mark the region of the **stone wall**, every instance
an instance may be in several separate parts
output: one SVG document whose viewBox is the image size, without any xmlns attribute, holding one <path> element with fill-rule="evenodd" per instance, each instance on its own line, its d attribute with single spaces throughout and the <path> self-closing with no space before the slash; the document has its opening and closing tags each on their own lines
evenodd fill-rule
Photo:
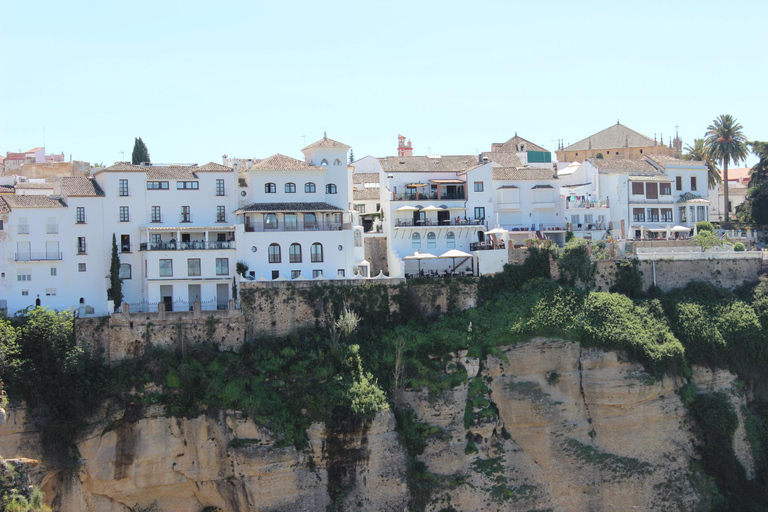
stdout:
<svg viewBox="0 0 768 512">
<path fill-rule="evenodd" d="M 370 264 L 371 276 L 377 276 L 381 271 L 388 275 L 387 242 L 387 238 L 384 236 L 369 235 L 364 236 L 364 252 L 365 258 Z"/>
<path fill-rule="evenodd" d="M 645 290 L 654 284 L 654 262 L 655 266 L 656 283 L 662 290 L 668 291 L 674 288 L 683 287 L 688 283 L 694 281 L 705 281 L 726 288 L 734 288 L 741 285 L 746 281 L 755 281 L 766 269 L 762 259 L 743 259 L 735 260 L 719 259 L 717 260 L 684 260 L 654 261 L 642 261 L 639 268 L 643 273 L 643 285 Z"/>
</svg>

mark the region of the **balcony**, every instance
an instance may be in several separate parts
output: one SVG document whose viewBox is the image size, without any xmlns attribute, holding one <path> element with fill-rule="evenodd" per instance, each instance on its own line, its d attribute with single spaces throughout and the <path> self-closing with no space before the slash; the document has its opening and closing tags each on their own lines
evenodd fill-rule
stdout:
<svg viewBox="0 0 768 512">
<path fill-rule="evenodd" d="M 42 252 L 40 253 L 32 252 L 30 253 L 15 253 L 15 261 L 19 262 L 42 261 L 53 261 L 62 260 L 62 252 Z"/>
<path fill-rule="evenodd" d="M 443 227 L 458 226 L 484 226 L 483 221 L 479 219 L 457 220 L 455 219 L 448 219 L 440 221 L 430 219 L 426 220 L 400 219 L 395 219 L 395 227 L 422 227 L 433 226 L 438 227 L 445 226 Z"/>
<path fill-rule="evenodd" d="M 46 233 L 49 234 L 58 234 L 59 230 L 58 229 L 58 225 L 56 224 L 47 224 L 46 227 Z"/>
<path fill-rule="evenodd" d="M 20 234 L 29 234 L 30 232 L 30 226 L 28 225 L 18 225 L 17 228 L 17 233 Z"/>
<path fill-rule="evenodd" d="M 606 198 L 606 200 L 594 201 L 566 201 L 566 209 L 588 209 L 605 208 L 609 208 L 609 202 Z"/>
<path fill-rule="evenodd" d="M 140 251 L 165 251 L 188 250 L 231 250 L 236 249 L 236 241 L 193 241 L 191 242 L 144 242 L 140 244 Z"/>
<path fill-rule="evenodd" d="M 437 192 L 425 193 L 414 192 L 416 193 L 405 192 L 407 193 L 392 193 L 392 201 L 405 201 L 428 200 L 466 200 L 466 194 L 460 193 L 442 193 L 439 198 Z"/>
<path fill-rule="evenodd" d="M 346 223 L 324 222 L 323 220 L 319 220 L 313 223 L 307 223 L 299 221 L 292 223 L 279 222 L 275 223 L 268 223 L 252 221 L 244 226 L 247 233 L 254 232 L 276 232 L 299 231 L 334 231 L 347 230 L 351 229 L 351 223 Z"/>
</svg>

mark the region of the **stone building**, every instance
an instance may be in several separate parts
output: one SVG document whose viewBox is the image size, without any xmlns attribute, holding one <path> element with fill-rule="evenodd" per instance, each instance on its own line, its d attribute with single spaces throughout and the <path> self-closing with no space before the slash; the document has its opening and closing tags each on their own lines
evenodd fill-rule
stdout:
<svg viewBox="0 0 768 512">
<path fill-rule="evenodd" d="M 588 158 L 619 159 L 642 159 L 647 156 L 660 156 L 680 158 L 682 151 L 682 141 L 677 135 L 665 146 L 663 136 L 658 143 L 655 137 L 652 139 L 621 124 L 617 120 L 616 124 L 570 145 L 563 147 L 562 142 L 556 152 L 558 162 L 568 162 L 577 161 L 582 162 Z"/>
</svg>

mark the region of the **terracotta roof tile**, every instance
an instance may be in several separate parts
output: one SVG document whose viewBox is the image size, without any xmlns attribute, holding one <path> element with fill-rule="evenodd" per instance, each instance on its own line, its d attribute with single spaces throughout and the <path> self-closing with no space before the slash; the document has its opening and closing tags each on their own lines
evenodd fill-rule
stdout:
<svg viewBox="0 0 768 512">
<path fill-rule="evenodd" d="M 18 189 L 50 189 L 52 190 L 54 186 L 53 183 L 23 182 L 19 182 L 14 186 Z"/>
<path fill-rule="evenodd" d="M 451 155 L 447 156 L 394 156 L 379 158 L 382 168 L 386 172 L 461 172 L 478 166 L 478 160 L 476 156 L 472 155 Z"/>
<path fill-rule="evenodd" d="M 517 180 L 552 180 L 557 179 L 554 175 L 554 171 L 545 168 L 533 167 L 495 167 L 492 171 L 492 178 L 494 181 Z"/>
<path fill-rule="evenodd" d="M 272 171 L 279 170 L 327 170 L 323 167 L 319 166 L 312 166 L 303 161 L 277 153 L 253 165 L 249 170 L 268 170 Z"/>
<path fill-rule="evenodd" d="M 376 183 L 380 183 L 380 177 L 379 173 L 353 173 L 353 184 Z"/>
<path fill-rule="evenodd" d="M 44 195 L 4 195 L 2 197 L 12 209 L 21 208 L 64 208 L 67 206 L 59 199 L 54 199 Z"/>
<path fill-rule="evenodd" d="M 353 200 L 376 200 L 380 198 L 380 188 L 372 187 L 361 190 L 353 190 Z"/>
<path fill-rule="evenodd" d="M 338 207 L 325 202 L 284 202 L 282 203 L 252 203 L 238 209 L 238 212 L 316 212 L 339 211 L 344 211 Z"/>
<path fill-rule="evenodd" d="M 149 166 L 145 167 L 147 179 L 151 180 L 172 179 L 184 179 L 195 180 L 199 178 L 193 173 L 197 170 L 196 166 Z"/>
<path fill-rule="evenodd" d="M 212 172 L 231 172 L 233 169 L 229 167 L 219 164 L 212 162 L 210 162 L 202 166 L 197 167 L 197 171 Z"/>
<path fill-rule="evenodd" d="M 97 197 L 105 195 L 101 188 L 93 179 L 85 177 L 61 177 L 62 188 L 67 196 L 86 197 Z"/>
<path fill-rule="evenodd" d="M 657 145 L 654 140 L 627 127 L 618 123 L 564 148 L 563 151 L 611 149 L 629 147 L 648 147 Z"/>
<path fill-rule="evenodd" d="M 302 152 L 308 149 L 317 148 L 333 148 L 348 149 L 351 147 L 347 145 L 329 138 L 325 134 L 322 139 L 311 144 L 302 149 Z"/>
<path fill-rule="evenodd" d="M 615 159 L 604 159 L 590 158 L 585 160 L 598 169 L 600 174 L 619 174 L 642 175 L 653 175 L 662 174 L 664 173 L 645 160 Z"/>
<path fill-rule="evenodd" d="M 4 197 L 7 197 L 5 196 L 0 196 L 0 214 L 10 213 L 11 209 L 8 204 L 4 201 Z"/>
</svg>

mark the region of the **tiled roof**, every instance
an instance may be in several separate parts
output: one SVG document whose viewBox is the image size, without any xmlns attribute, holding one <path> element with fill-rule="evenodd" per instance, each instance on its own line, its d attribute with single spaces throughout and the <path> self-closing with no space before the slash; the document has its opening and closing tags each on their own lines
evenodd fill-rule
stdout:
<svg viewBox="0 0 768 512">
<path fill-rule="evenodd" d="M 149 167 L 143 167 L 146 171 L 146 178 L 150 180 L 171 179 L 187 179 L 194 180 L 198 179 L 194 173 L 197 169 L 197 167 L 191 166 L 167 166 Z"/>
<path fill-rule="evenodd" d="M 554 175 L 554 171 L 545 168 L 529 167 L 495 167 L 492 171 L 492 178 L 494 181 L 515 180 L 550 180 L 557 179 Z"/>
<path fill-rule="evenodd" d="M 335 140 L 327 138 L 327 134 L 324 134 L 324 137 L 318 141 L 311 144 L 302 149 L 302 152 L 308 149 L 317 148 L 333 148 L 348 149 L 351 147 Z"/>
<path fill-rule="evenodd" d="M 372 187 L 361 190 L 353 190 L 353 199 L 358 200 L 372 200 L 380 198 L 380 188 Z"/>
<path fill-rule="evenodd" d="M 126 172 L 124 171 L 141 172 L 146 172 L 147 168 L 143 166 L 133 165 L 127 162 L 116 162 L 114 165 L 104 168 L 97 172 L 97 174 L 101 172 L 119 171 Z"/>
<path fill-rule="evenodd" d="M 45 148 L 41 147 L 36 147 L 27 151 L 26 153 L 33 153 Z"/>
<path fill-rule="evenodd" d="M 213 172 L 231 172 L 233 169 L 229 167 L 219 164 L 212 162 L 210 162 L 202 166 L 197 167 L 196 171 Z"/>
<path fill-rule="evenodd" d="M 42 183 L 24 182 L 20 182 L 16 184 L 16 189 L 53 189 L 53 183 Z"/>
<path fill-rule="evenodd" d="M 374 183 L 380 183 L 380 177 L 379 173 L 353 173 L 353 184 Z"/>
<path fill-rule="evenodd" d="M 448 156 L 394 156 L 379 158 L 382 167 L 385 172 L 460 172 L 478 166 L 478 160 L 476 156 L 472 155 L 452 155 Z"/>
<path fill-rule="evenodd" d="M 325 170 L 325 168 L 320 166 L 312 166 L 301 160 L 286 156 L 278 153 L 260 161 L 252 166 L 249 170 L 268 170 L 272 171 L 277 170 Z"/>
<path fill-rule="evenodd" d="M 14 188 L 11 186 L 0 186 L 0 194 L 13 194 L 14 192 Z"/>
<path fill-rule="evenodd" d="M 7 159 L 12 160 L 24 160 L 25 156 L 26 156 L 25 153 L 7 152 Z"/>
<path fill-rule="evenodd" d="M 62 188 L 67 196 L 92 197 L 104 196 L 105 194 L 99 186 L 93 179 L 85 177 L 61 177 Z"/>
<path fill-rule="evenodd" d="M 505 167 L 522 167 L 522 163 L 514 152 L 485 152 L 481 154 L 481 158 L 486 158 L 489 160 Z"/>
<path fill-rule="evenodd" d="M 19 208 L 63 208 L 67 206 L 60 199 L 53 199 L 44 195 L 5 195 L 1 198 L 5 200 L 12 209 Z"/>
<path fill-rule="evenodd" d="M 563 151 L 611 149 L 629 147 L 647 147 L 657 145 L 654 140 L 627 127 L 618 123 L 605 129 L 575 143 L 565 147 Z"/>
<path fill-rule="evenodd" d="M 521 142 L 525 147 L 525 151 L 532 151 L 549 152 L 548 150 L 515 134 L 515 136 L 511 138 L 504 143 L 492 143 L 492 152 L 516 152 Z"/>
<path fill-rule="evenodd" d="M 606 159 L 590 158 L 585 160 L 598 169 L 600 174 L 618 174 L 644 175 L 664 174 L 645 160 L 615 159 Z"/>
<path fill-rule="evenodd" d="M 698 202 L 702 203 L 706 202 L 708 203 L 709 201 L 701 196 L 694 194 L 691 192 L 686 192 L 679 197 L 677 203 Z"/>
<path fill-rule="evenodd" d="M 11 210 L 9 206 L 3 199 L 3 197 L 0 197 L 0 214 L 2 214 L 9 213 Z"/>
<path fill-rule="evenodd" d="M 743 183 L 748 183 L 751 178 L 751 168 L 729 168 L 728 173 L 729 188 L 733 186 L 732 181 L 737 181 L 741 180 Z M 723 174 L 722 170 L 719 171 L 721 177 L 722 179 Z"/>
<path fill-rule="evenodd" d="M 344 211 L 338 207 L 325 202 L 286 202 L 284 203 L 252 203 L 242 207 L 236 211 L 240 212 L 315 212 Z"/>
<path fill-rule="evenodd" d="M 704 169 L 706 166 L 705 162 L 692 160 L 684 160 L 667 156 L 659 155 L 653 155 L 651 156 L 646 156 L 646 159 L 650 160 L 652 165 L 654 164 L 663 169 L 669 166 L 678 167 L 683 167 Z"/>
</svg>

